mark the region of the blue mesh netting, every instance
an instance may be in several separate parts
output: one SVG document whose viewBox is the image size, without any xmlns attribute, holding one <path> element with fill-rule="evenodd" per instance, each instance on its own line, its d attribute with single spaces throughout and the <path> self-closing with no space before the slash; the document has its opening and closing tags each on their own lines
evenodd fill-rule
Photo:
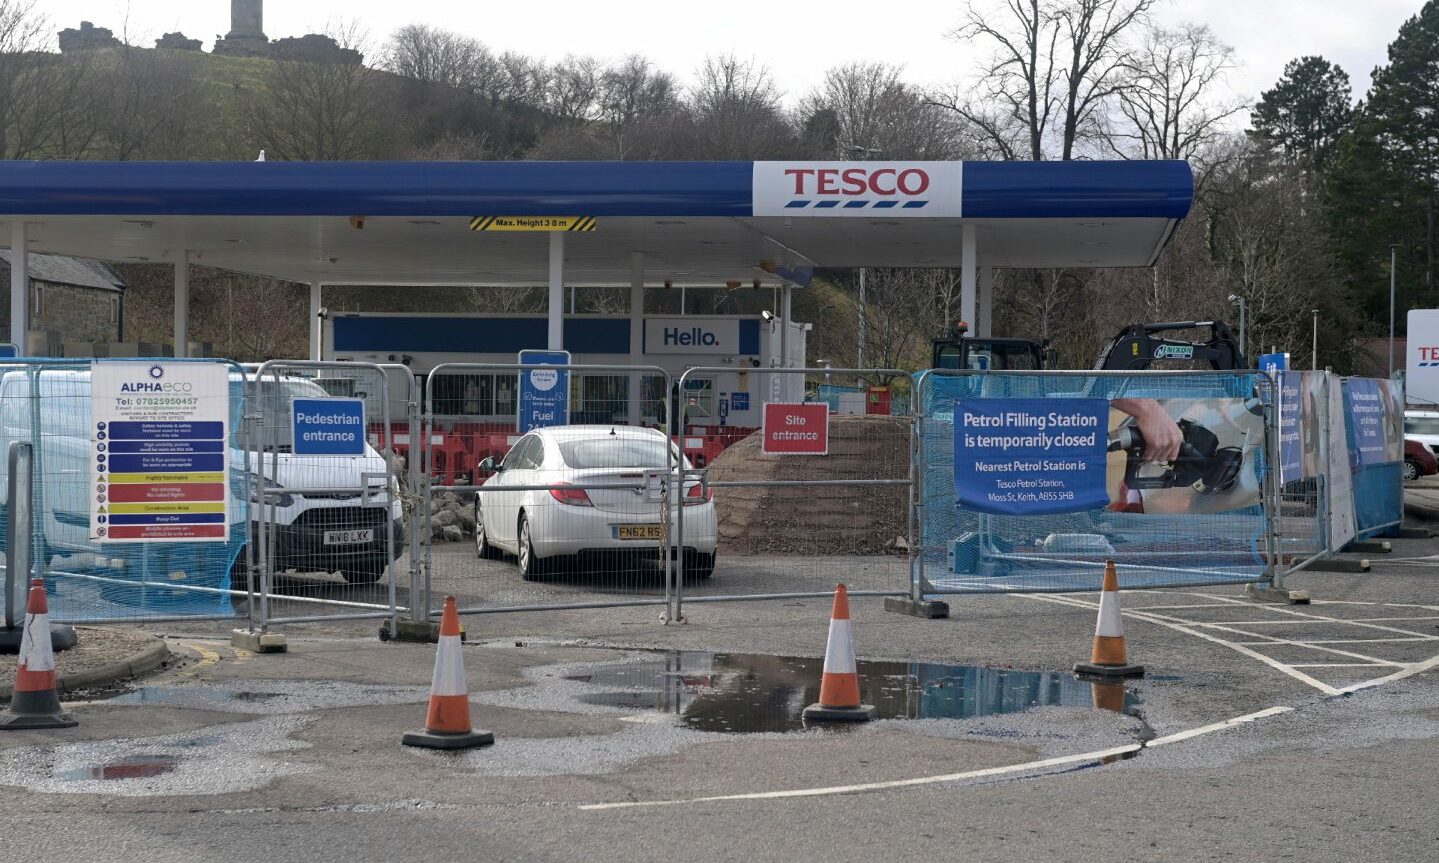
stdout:
<svg viewBox="0 0 1439 863">
<path fill-rule="evenodd" d="M 960 375 L 926 375 L 921 383 L 924 513 L 922 528 L 925 577 L 938 593 L 1097 590 L 1106 559 L 1114 559 L 1123 588 L 1251 582 L 1264 578 L 1263 542 L 1266 519 L 1258 497 L 1265 471 L 1263 421 L 1255 415 L 1258 387 L 1269 385 L 1255 374 L 1153 373 L 1118 375 L 988 373 Z M 1220 406 L 1259 432 L 1245 439 L 1243 465 L 1236 485 L 1222 503 L 1216 496 L 1195 505 L 1223 511 L 1163 513 L 1098 510 L 1054 515 L 994 515 L 958 508 L 954 483 L 954 400 L 961 398 L 1072 398 L 1076 397 L 1180 399 L 1196 409 Z"/>
<path fill-rule="evenodd" d="M 0 391 L 0 411 L 4 420 L 4 449 L 13 441 L 31 442 L 35 454 L 32 508 L 36 516 L 32 542 L 39 571 L 45 571 L 50 616 L 65 621 L 199 616 L 228 617 L 236 613 L 231 596 L 211 591 L 231 589 L 231 570 L 246 544 L 248 526 L 244 460 L 238 437 L 244 414 L 243 386 L 238 368 L 231 365 L 229 475 L 231 502 L 228 540 L 215 542 L 92 542 L 89 538 L 91 480 L 91 398 L 88 363 L 49 363 L 25 366 L 6 366 Z M 0 549 L 8 548 L 7 520 L 0 517 Z"/>
</svg>

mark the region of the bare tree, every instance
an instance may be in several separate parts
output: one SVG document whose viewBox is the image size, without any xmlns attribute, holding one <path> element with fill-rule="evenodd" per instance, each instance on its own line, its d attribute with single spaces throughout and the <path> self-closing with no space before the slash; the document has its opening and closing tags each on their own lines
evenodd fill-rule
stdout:
<svg viewBox="0 0 1439 863">
<path fill-rule="evenodd" d="M 95 132 L 91 62 L 87 56 L 64 57 L 43 50 L 50 34 L 46 21 L 35 12 L 34 0 L 0 0 L 0 158 L 19 159 L 46 157 L 77 158 L 85 153 L 93 141 Z"/>
<path fill-rule="evenodd" d="M 601 97 L 601 82 L 603 71 L 600 62 L 593 57 L 568 55 L 553 66 L 548 78 L 548 88 L 546 106 L 552 116 L 563 124 L 569 126 L 583 126 L 597 119 Z"/>
<path fill-rule="evenodd" d="M 1107 124 L 1106 144 L 1119 156 L 1149 159 L 1192 159 L 1220 139 L 1224 122 L 1245 109 L 1243 100 L 1223 98 L 1215 92 L 1235 65 L 1232 48 L 1219 41 L 1207 26 L 1187 24 L 1175 29 L 1149 27 L 1141 44 L 1133 52 L 1125 86 L 1118 92 L 1117 113 Z"/>
<path fill-rule="evenodd" d="M 875 63 L 856 63 L 829 69 L 822 85 L 801 104 L 799 112 L 808 137 L 812 137 L 811 119 L 822 112 L 831 112 L 837 125 L 833 133 L 836 152 L 823 154 L 829 156 L 848 156 L 861 151 L 880 158 L 941 159 L 954 158 L 964 149 L 963 132 L 953 113 L 944 111 L 901 80 L 901 67 Z"/>
<path fill-rule="evenodd" d="M 374 107 L 381 102 L 377 73 L 361 64 L 332 62 L 276 61 L 273 65 L 264 91 L 252 97 L 247 114 L 259 148 L 264 147 L 275 159 L 305 161 L 329 161 L 361 159 L 376 154 L 383 139 L 384 118 Z"/>
<path fill-rule="evenodd" d="M 485 74 L 492 69 L 494 60 L 489 50 L 478 40 L 426 25 L 411 24 L 396 30 L 382 51 L 382 68 L 402 77 L 472 93 L 482 91 Z"/>
<path fill-rule="evenodd" d="M 201 108 L 201 92 L 195 59 L 182 52 L 138 49 L 125 45 L 113 53 L 113 70 L 102 80 L 97 80 L 99 91 L 95 100 L 100 131 L 106 157 L 122 161 L 134 159 L 184 159 L 188 154 Z"/>
<path fill-rule="evenodd" d="M 732 54 L 706 58 L 698 73 L 698 80 L 690 97 L 696 137 L 696 157 L 707 160 L 756 159 L 783 157 L 793 147 L 793 134 L 780 108 L 780 92 L 767 69 L 752 62 L 741 61 Z"/>
<path fill-rule="evenodd" d="M 646 133 L 669 125 L 681 112 L 678 87 L 672 75 L 654 70 L 650 61 L 639 55 L 631 55 L 605 69 L 600 80 L 600 107 L 602 120 L 613 142 L 614 158 L 622 160 L 630 158 L 658 158 L 663 143 L 659 136 Z"/>
<path fill-rule="evenodd" d="M 1132 28 L 1144 23 L 1155 0 L 1006 0 L 999 15 L 971 0 L 963 24 L 950 35 L 963 42 L 986 44 L 992 52 L 979 77 L 979 98 L 967 98 L 968 87 L 935 97 L 935 101 L 959 113 L 987 138 L 991 147 L 1001 152 L 1023 153 L 1031 160 L 1042 160 L 1057 147 L 1059 159 L 1071 160 L 1079 147 L 1095 135 L 1097 121 L 1126 84 L 1125 73 L 1132 62 L 1126 40 Z"/>
</svg>

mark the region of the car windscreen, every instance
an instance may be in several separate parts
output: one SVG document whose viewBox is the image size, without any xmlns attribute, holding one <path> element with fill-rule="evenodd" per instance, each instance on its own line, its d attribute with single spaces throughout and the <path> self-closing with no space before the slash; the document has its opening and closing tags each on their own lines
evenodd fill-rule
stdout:
<svg viewBox="0 0 1439 863">
<path fill-rule="evenodd" d="M 576 469 L 631 468 L 663 469 L 667 467 L 665 441 L 658 439 L 648 439 L 604 436 L 603 437 L 562 441 L 557 444 L 562 457 L 568 467 Z"/>
<path fill-rule="evenodd" d="M 1405 417 L 1404 424 L 1404 431 L 1409 434 L 1432 435 L 1439 435 L 1439 418 L 1415 417 Z"/>
<path fill-rule="evenodd" d="M 258 393 L 264 424 L 260 432 L 261 446 L 264 451 L 291 452 L 293 447 L 292 401 L 297 398 L 328 398 L 328 393 L 315 383 L 306 380 L 286 379 L 277 380 L 265 378 L 259 381 Z"/>
</svg>

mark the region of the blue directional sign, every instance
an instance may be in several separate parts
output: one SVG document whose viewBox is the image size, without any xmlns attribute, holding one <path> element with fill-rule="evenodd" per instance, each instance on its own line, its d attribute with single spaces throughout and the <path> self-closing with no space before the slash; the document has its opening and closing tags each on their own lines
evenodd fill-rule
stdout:
<svg viewBox="0 0 1439 863">
<path fill-rule="evenodd" d="M 1287 352 L 1261 354 L 1258 359 L 1258 366 L 1260 370 L 1266 373 L 1274 373 L 1283 372 L 1288 370 L 1289 355 Z"/>
<path fill-rule="evenodd" d="M 325 456 L 361 456 L 365 455 L 366 433 L 364 403 L 362 399 L 344 398 L 295 398 L 292 409 L 293 451 L 294 455 Z"/>
<path fill-rule="evenodd" d="M 17 347 L 12 343 L 0 343 L 0 359 L 16 358 L 19 354 Z"/>
<path fill-rule="evenodd" d="M 537 428 L 569 424 L 569 371 L 565 369 L 522 369 L 519 374 L 517 431 L 522 434 Z M 568 351 L 548 351 L 526 350 L 519 352 L 518 359 L 520 365 L 540 365 L 567 366 L 572 362 Z"/>
</svg>

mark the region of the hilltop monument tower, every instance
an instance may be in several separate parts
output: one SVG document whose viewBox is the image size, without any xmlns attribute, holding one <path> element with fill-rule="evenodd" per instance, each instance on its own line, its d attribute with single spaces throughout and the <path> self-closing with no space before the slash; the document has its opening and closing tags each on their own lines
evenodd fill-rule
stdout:
<svg viewBox="0 0 1439 863">
<path fill-rule="evenodd" d="M 223 54 L 252 55 L 264 53 L 268 40 L 263 31 L 263 0 L 231 0 L 231 30 L 221 39 L 216 39 L 215 52 Z"/>
</svg>

